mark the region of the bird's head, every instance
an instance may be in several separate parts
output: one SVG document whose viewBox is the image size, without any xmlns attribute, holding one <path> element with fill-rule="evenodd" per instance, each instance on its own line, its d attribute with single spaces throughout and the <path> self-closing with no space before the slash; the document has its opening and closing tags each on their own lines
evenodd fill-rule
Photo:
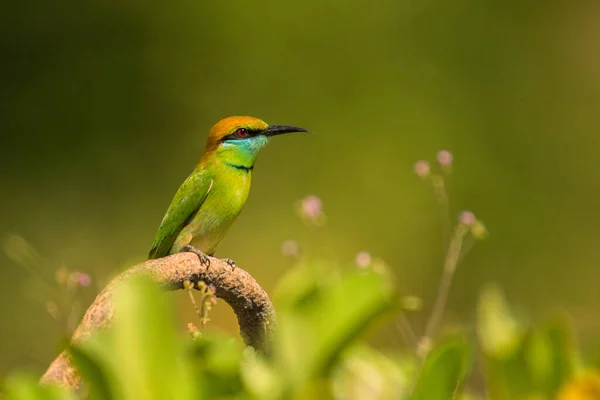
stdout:
<svg viewBox="0 0 600 400">
<path fill-rule="evenodd" d="M 215 153 L 220 157 L 232 162 L 240 163 L 249 166 L 253 165 L 259 150 L 266 145 L 270 137 L 282 134 L 296 132 L 307 132 L 306 129 L 296 127 L 280 125 L 270 125 L 259 119 L 247 116 L 233 116 L 221 120 L 211 128 L 208 139 L 206 153 Z"/>
</svg>

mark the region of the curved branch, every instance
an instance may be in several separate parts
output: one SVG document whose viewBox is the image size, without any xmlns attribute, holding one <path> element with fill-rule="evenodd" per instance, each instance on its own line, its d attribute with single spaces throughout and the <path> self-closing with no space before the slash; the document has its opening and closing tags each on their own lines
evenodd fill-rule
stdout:
<svg viewBox="0 0 600 400">
<path fill-rule="evenodd" d="M 233 268 L 224 260 L 210 257 L 210 267 L 202 266 L 198 257 L 192 253 L 179 253 L 159 259 L 150 260 L 132 267 L 114 278 L 96 298 L 87 311 L 72 337 L 72 343 L 80 342 L 96 331 L 109 326 L 114 317 L 113 293 L 118 285 L 135 275 L 148 273 L 168 290 L 183 289 L 185 280 L 195 283 L 201 281 L 208 285 L 213 285 L 216 290 L 216 296 L 222 299 L 230 305 L 237 317 L 241 335 L 246 345 L 265 352 L 269 351 L 270 338 L 276 328 L 275 311 L 267 294 L 251 275 L 240 268 Z M 39 382 L 46 384 L 56 384 L 73 389 L 78 389 L 81 384 L 80 377 L 70 362 L 66 352 L 62 352 L 50 365 Z"/>
</svg>

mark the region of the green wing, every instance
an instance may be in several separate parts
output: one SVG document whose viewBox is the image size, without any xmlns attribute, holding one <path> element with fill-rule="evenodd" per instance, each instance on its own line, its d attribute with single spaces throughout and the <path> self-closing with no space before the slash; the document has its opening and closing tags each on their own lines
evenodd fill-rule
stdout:
<svg viewBox="0 0 600 400">
<path fill-rule="evenodd" d="M 209 174 L 204 171 L 194 171 L 184 182 L 177 191 L 166 214 L 163 219 L 156 235 L 151 249 L 149 253 L 149 259 L 153 259 L 163 257 L 167 255 L 180 232 L 187 223 L 191 220 L 206 198 L 212 186 L 213 178 Z"/>
</svg>

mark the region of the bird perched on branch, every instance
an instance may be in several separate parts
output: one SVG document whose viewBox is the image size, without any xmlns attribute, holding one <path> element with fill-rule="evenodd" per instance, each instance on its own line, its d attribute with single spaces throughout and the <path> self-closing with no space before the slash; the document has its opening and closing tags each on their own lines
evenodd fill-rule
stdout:
<svg viewBox="0 0 600 400">
<path fill-rule="evenodd" d="M 291 132 L 308 132 L 304 129 L 290 126 L 270 125 L 259 119 L 246 116 L 233 116 L 219 121 L 210 131 L 205 151 L 193 172 L 183 183 L 176 193 L 160 225 L 149 254 L 150 259 L 158 258 L 181 251 L 189 251 L 198 255 L 203 265 L 211 265 L 207 255 L 213 255 L 216 248 L 240 212 L 249 194 L 254 163 L 258 153 L 267 143 L 270 137 Z M 231 266 L 236 267 L 232 260 L 228 260 Z"/>
</svg>

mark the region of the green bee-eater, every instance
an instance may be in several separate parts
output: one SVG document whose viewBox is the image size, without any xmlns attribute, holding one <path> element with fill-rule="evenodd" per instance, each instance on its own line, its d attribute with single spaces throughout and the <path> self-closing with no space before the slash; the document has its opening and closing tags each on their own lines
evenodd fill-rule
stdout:
<svg viewBox="0 0 600 400">
<path fill-rule="evenodd" d="M 260 119 L 244 116 L 227 117 L 214 125 L 210 131 L 205 151 L 195 169 L 177 191 L 160 225 L 149 254 L 150 259 L 158 258 L 181 251 L 190 251 L 197 254 L 203 264 L 210 265 L 206 255 L 212 255 L 241 210 L 248 196 L 251 184 L 252 173 L 258 152 L 267 144 L 269 137 L 290 132 L 306 132 L 305 129 L 289 126 L 269 125 Z M 233 262 L 228 260 L 233 267 Z"/>
</svg>

